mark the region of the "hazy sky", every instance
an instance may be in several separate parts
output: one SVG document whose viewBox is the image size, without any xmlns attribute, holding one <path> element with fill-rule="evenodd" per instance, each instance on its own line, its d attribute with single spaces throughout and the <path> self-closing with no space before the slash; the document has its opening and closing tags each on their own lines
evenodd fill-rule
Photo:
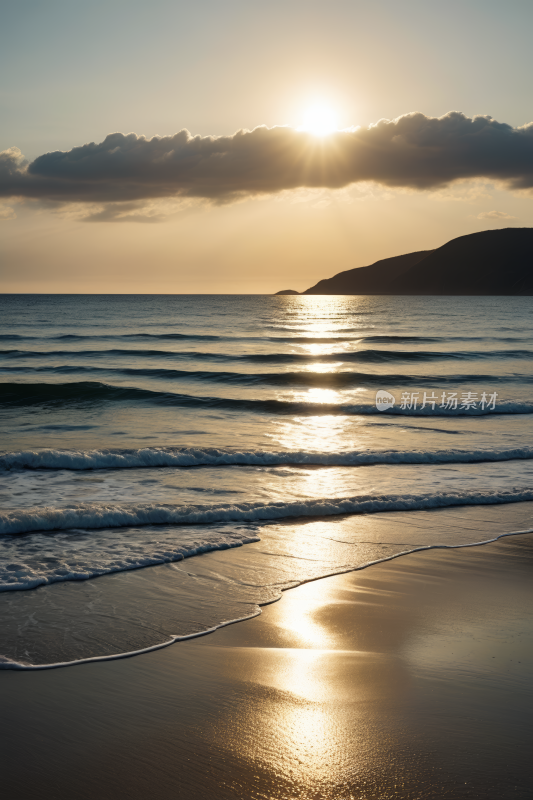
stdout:
<svg viewBox="0 0 533 800">
<path fill-rule="evenodd" d="M 18 0 L 2 6 L 0 33 L 0 152 L 0 209 L 0 291 L 268 293 L 285 288 L 303 290 L 325 276 L 399 253 L 435 247 L 456 236 L 496 226 L 533 226 L 533 125 L 533 99 L 531 83 L 532 0 L 438 2 L 273 0 L 261 3 L 251 0 L 179 2 Z M 321 137 L 309 130 L 313 123 L 343 130 Z"/>
</svg>

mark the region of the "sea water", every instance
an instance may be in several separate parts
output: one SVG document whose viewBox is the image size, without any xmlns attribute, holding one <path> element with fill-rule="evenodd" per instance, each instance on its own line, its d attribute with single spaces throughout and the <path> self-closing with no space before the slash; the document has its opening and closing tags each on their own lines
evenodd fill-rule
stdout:
<svg viewBox="0 0 533 800">
<path fill-rule="evenodd" d="M 27 666 L 114 655 L 155 646 L 257 613 L 257 608 L 303 580 L 352 569 L 420 547 L 470 544 L 533 526 L 533 431 L 532 301 L 527 297 L 155 296 L 4 295 L 0 300 L 0 604 L 4 622 L 0 631 L 0 656 L 5 666 Z M 387 392 L 394 400 L 382 411 L 375 400 Z M 112 605 L 113 631 L 107 624 Z"/>
</svg>

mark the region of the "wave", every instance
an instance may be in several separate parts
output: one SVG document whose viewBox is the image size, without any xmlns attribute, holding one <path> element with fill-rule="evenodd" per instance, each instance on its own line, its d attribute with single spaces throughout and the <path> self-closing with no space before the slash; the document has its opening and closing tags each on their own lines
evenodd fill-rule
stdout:
<svg viewBox="0 0 533 800">
<path fill-rule="evenodd" d="M 185 370 L 158 368 L 127 368 L 69 365 L 58 366 L 18 367 L 0 367 L 0 374 L 19 373 L 47 373 L 57 375 L 116 375 L 129 377 L 150 378 L 169 381 L 194 381 L 245 386 L 269 386 L 344 389 L 387 385 L 391 387 L 420 386 L 421 379 L 419 375 L 387 374 L 350 371 L 323 372 L 307 371 L 294 371 L 263 373 L 232 372 L 209 370 Z M 433 386 L 444 384 L 462 385 L 475 383 L 494 384 L 503 380 L 507 383 L 533 383 L 533 375 L 514 374 L 499 376 L 476 374 L 428 375 L 424 376 L 424 382 Z"/>
<path fill-rule="evenodd" d="M 127 527 L 143 525 L 187 525 L 231 523 L 249 523 L 289 518 L 314 517 L 374 513 L 378 512 L 418 510 L 468 505 L 487 505 L 533 501 L 533 489 L 515 489 L 506 491 L 465 491 L 452 493 L 440 492 L 428 495 L 366 495 L 343 498 L 326 498 L 274 503 L 255 502 L 247 503 L 199 505 L 145 504 L 129 506 L 106 504 L 82 504 L 60 508 L 54 507 L 24 508 L 0 512 L 0 535 L 10 535 L 26 533 L 75 529 L 94 529 Z"/>
<path fill-rule="evenodd" d="M 458 341 L 467 342 L 495 341 L 514 342 L 531 342 L 531 336 L 444 336 L 434 337 L 414 336 L 392 335 L 371 335 L 360 338 L 360 341 L 377 343 L 382 342 L 394 343 L 411 342 L 418 342 L 422 343 Z"/>
<path fill-rule="evenodd" d="M 116 334 L 97 333 L 93 334 L 62 334 L 55 336 L 37 336 L 29 334 L 0 334 L 0 341 L 38 341 L 42 342 L 61 341 L 110 341 L 133 340 L 147 341 L 168 340 L 229 341 L 241 342 L 250 341 L 259 341 L 307 343 L 360 342 L 383 344 L 419 343 L 418 344 L 459 341 L 464 342 L 531 342 L 532 336 L 431 336 L 375 334 L 363 336 L 359 329 L 343 329 L 330 332 L 330 335 L 318 336 L 301 335 L 294 333 L 290 335 L 261 336 L 202 334 L 171 332 L 158 334 L 143 332 Z M 512 331 L 511 327 L 500 329 Z"/>
<path fill-rule="evenodd" d="M 84 406 L 88 404 L 122 402 L 137 402 L 168 406 L 211 409 L 216 408 L 244 412 L 270 414 L 334 415 L 433 416 L 478 416 L 490 414 L 533 414 L 533 403 L 522 401 L 500 401 L 494 409 L 442 409 L 437 406 L 434 411 L 429 406 L 424 409 L 403 409 L 397 406 L 382 412 L 370 404 L 338 404 L 268 399 L 264 400 L 198 396 L 130 387 L 116 386 L 98 382 L 70 382 L 66 383 L 0 383 L 0 406 Z M 386 376 L 381 376 L 379 384 L 387 384 Z"/>
<path fill-rule="evenodd" d="M 156 334 L 141 332 L 136 333 L 120 334 L 62 334 L 54 336 L 48 336 L 44 337 L 20 334 L 0 334 L 0 341 L 19 340 L 61 341 L 113 340 L 135 339 L 144 340 L 199 340 L 210 341 L 223 340 L 221 341 L 244 339 L 249 337 L 222 336 L 213 334 L 197 334 L 172 332 L 161 334 Z M 262 337 L 250 337 L 256 340 L 262 340 Z"/>
<path fill-rule="evenodd" d="M 210 334 L 188 334 L 175 332 L 160 334 L 156 334 L 141 332 L 136 333 L 122 334 L 87 335 L 79 334 L 65 334 L 54 337 L 49 337 L 55 340 L 75 340 L 98 339 L 119 339 L 164 340 L 181 340 L 185 339 L 212 341 L 225 339 L 228 337 Z"/>
<path fill-rule="evenodd" d="M 14 334 L 0 334 L 0 341 L 6 341 L 29 340 L 33 340 L 41 338 L 41 337 L 30 336 L 26 335 Z M 48 337 L 44 338 L 43 336 L 42 341 L 48 340 Z"/>
<path fill-rule="evenodd" d="M 450 449 L 437 451 L 411 450 L 353 451 L 329 453 L 305 451 L 269 451 L 259 450 L 239 451 L 211 448 L 162 447 L 148 447 L 139 449 L 69 450 L 50 449 L 21 451 L 0 455 L 0 470 L 67 470 L 82 471 L 86 470 L 173 467 L 179 468 L 225 466 L 280 466 L 284 465 L 349 467 L 353 466 L 387 464 L 430 464 L 500 462 L 514 460 L 528 460 L 533 458 L 533 447 L 493 450 L 470 450 Z"/>
<path fill-rule="evenodd" d="M 373 363 L 377 364 L 446 361 L 507 360 L 523 360 L 532 361 L 533 351 L 521 349 L 508 350 L 468 351 L 397 351 L 370 349 L 349 352 L 341 351 L 332 353 L 311 355 L 303 353 L 259 353 L 237 354 L 210 352 L 154 350 L 124 349 L 117 348 L 105 350 L 60 350 L 38 351 L 14 349 L 0 350 L 0 357 L 19 359 L 77 358 L 104 358 L 111 357 L 185 359 L 248 363 L 270 363 L 299 364 L 340 362 L 355 363 Z"/>
</svg>

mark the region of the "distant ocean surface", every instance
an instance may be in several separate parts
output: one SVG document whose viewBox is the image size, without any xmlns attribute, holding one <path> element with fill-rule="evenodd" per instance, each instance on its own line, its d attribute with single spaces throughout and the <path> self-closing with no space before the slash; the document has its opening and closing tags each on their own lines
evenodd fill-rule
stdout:
<svg viewBox="0 0 533 800">
<path fill-rule="evenodd" d="M 419 527 L 417 547 L 444 543 L 442 537 L 420 512 L 441 508 L 490 507 L 520 503 L 527 521 L 533 499 L 533 305 L 530 297 L 136 296 L 3 295 L 0 299 L 0 592 L 13 627 L 31 616 L 27 599 L 47 587 L 47 603 L 54 601 L 60 584 L 161 564 L 174 564 L 209 551 L 266 546 L 270 536 L 293 543 L 277 579 L 235 560 L 233 574 L 210 572 L 210 586 L 217 582 L 218 602 L 202 607 L 205 576 L 187 591 L 198 609 L 194 622 L 183 623 L 188 634 L 224 623 L 237 600 L 245 605 L 271 600 L 290 585 L 395 555 L 414 543 L 392 537 L 396 511 Z M 460 526 L 444 542 L 451 545 L 479 541 L 483 520 L 474 526 Z M 360 532 L 374 514 L 392 534 L 363 543 Z M 385 390 L 395 397 L 394 407 L 382 412 L 376 406 L 376 394 Z M 0 655 L 8 666 L 16 661 L 11 640 L 4 648 L 0 633 Z M 33 650 L 18 647 L 17 663 L 34 663 Z M 101 655 L 96 633 L 94 648 L 82 651 L 85 658 Z M 333 527 L 347 538 L 328 544 Z M 61 660 L 76 660 L 74 654 L 62 650 Z M 140 643 L 126 638 L 131 651 Z M 50 648 L 48 660 L 60 659 Z"/>
</svg>

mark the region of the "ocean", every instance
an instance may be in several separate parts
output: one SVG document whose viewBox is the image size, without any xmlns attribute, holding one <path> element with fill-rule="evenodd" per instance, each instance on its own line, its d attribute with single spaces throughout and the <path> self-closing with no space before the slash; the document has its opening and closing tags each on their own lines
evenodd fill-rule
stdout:
<svg viewBox="0 0 533 800">
<path fill-rule="evenodd" d="M 531 297 L 145 296 L 3 295 L 0 304 L 0 666 L 23 669 L 119 656 L 165 645 L 259 613 L 259 608 L 302 582 L 355 569 L 417 549 L 471 545 L 533 528 L 533 443 L 529 438 L 533 412 L 533 336 Z"/>
</svg>

